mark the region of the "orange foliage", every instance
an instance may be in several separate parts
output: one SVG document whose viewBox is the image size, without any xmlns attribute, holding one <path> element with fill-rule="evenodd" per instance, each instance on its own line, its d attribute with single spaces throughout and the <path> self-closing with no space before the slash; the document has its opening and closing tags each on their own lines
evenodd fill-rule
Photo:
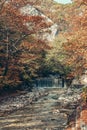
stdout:
<svg viewBox="0 0 87 130">
<path fill-rule="evenodd" d="M 33 4 L 33 2 L 29 2 L 26 0 L 11 0 L 9 1 L 0 1 L 0 53 L 0 87 L 4 87 L 2 86 L 7 85 L 13 86 L 17 85 L 22 82 L 23 78 L 22 80 L 21 77 L 22 73 L 29 76 L 33 74 L 31 73 L 34 73 L 38 67 L 38 62 L 37 62 L 41 57 L 41 50 L 45 50 L 47 47 L 46 43 L 43 41 L 35 39 L 37 40 L 35 40 L 31 43 L 24 39 L 33 34 L 35 34 L 48 26 L 49 26 L 41 16 L 23 16 L 25 15 L 21 14 L 20 9 L 22 7 L 27 5 L 25 4 Z M 32 23 L 32 30 L 30 26 L 28 27 L 27 28 L 26 23 Z M 25 69 L 28 68 L 28 70 Z"/>
<path fill-rule="evenodd" d="M 87 1 L 83 0 L 80 1 L 79 2 L 78 0 L 77 5 L 82 7 L 80 14 L 77 13 L 72 19 L 72 16 L 70 17 L 72 26 L 72 30 L 71 33 L 68 33 L 68 37 L 66 34 L 67 39 L 67 43 L 64 44 L 64 49 L 66 52 L 66 64 L 70 66 L 71 68 L 71 75 L 72 73 L 74 77 L 77 76 L 83 75 L 82 74 L 87 68 L 87 4 L 86 6 L 87 2 Z"/>
</svg>

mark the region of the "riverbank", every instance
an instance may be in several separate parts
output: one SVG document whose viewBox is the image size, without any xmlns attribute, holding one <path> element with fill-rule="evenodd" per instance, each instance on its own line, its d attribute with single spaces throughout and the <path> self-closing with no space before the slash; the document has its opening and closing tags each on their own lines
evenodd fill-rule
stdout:
<svg viewBox="0 0 87 130">
<path fill-rule="evenodd" d="M 78 109 L 79 113 L 79 117 L 78 115 L 76 119 L 75 122 L 71 122 L 66 130 L 87 130 L 87 103 L 82 103 L 81 105 L 82 109 L 79 111 Z"/>
<path fill-rule="evenodd" d="M 21 109 L 28 104 L 32 104 L 33 101 L 36 101 L 43 96 L 46 96 L 47 94 L 44 89 L 34 90 L 33 88 L 32 92 L 24 91 L 19 91 L 16 93 L 12 93 L 11 95 L 11 92 L 8 96 L 8 94 L 5 96 L 0 97 L 0 116 L 3 116 L 5 114 L 6 115 L 10 113 L 19 109 Z"/>
</svg>

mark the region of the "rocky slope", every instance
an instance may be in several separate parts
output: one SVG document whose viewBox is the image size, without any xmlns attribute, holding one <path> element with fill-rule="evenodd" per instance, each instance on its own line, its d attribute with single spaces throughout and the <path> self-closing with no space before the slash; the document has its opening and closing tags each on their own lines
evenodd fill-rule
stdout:
<svg viewBox="0 0 87 130">
<path fill-rule="evenodd" d="M 20 11 L 22 15 L 37 16 L 41 16 L 47 24 L 50 24 L 50 27 L 48 27 L 42 30 L 37 34 L 38 38 L 43 39 L 41 40 L 53 41 L 58 32 L 58 25 L 55 23 L 49 18 L 45 15 L 43 14 L 45 13 L 43 13 L 39 10 L 33 6 L 28 4 L 28 5 L 25 6 L 20 9 Z M 29 24 L 31 23 L 26 23 L 26 24 L 29 29 L 31 25 Z"/>
</svg>

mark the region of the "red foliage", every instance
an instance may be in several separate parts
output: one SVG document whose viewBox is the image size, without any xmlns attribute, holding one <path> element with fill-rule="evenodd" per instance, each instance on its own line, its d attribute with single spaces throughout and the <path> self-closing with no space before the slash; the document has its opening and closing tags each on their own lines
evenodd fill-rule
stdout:
<svg viewBox="0 0 87 130">
<path fill-rule="evenodd" d="M 81 12 L 81 15 L 77 13 L 76 14 L 74 17 L 70 16 L 72 26 L 72 30 L 70 34 L 69 32 L 67 36 L 66 34 L 67 39 L 67 43 L 64 44 L 64 49 L 66 52 L 66 64 L 70 66 L 71 68 L 71 73 L 75 78 L 75 76 L 79 76 L 83 74 L 83 73 L 87 68 L 87 7 L 86 3 L 87 5 L 87 1 L 84 0 L 78 1 L 77 4 L 79 7 L 79 8 L 81 7 L 80 11 L 81 10 L 80 14 Z"/>
<path fill-rule="evenodd" d="M 2 86 L 7 85 L 13 86 L 17 85 L 21 82 L 22 82 L 21 76 L 20 76 L 22 73 L 29 76 L 31 76 L 38 67 L 38 59 L 40 59 L 41 51 L 41 50 L 45 50 L 47 47 L 46 43 L 36 39 L 32 43 L 24 39 L 27 39 L 29 35 L 35 34 L 48 26 L 45 21 L 41 16 L 25 16 L 20 12 L 20 8 L 26 6 L 26 4 L 31 4 L 31 2 L 29 2 L 26 0 L 9 0 L 8 2 L 6 1 L 0 1 L 0 33 L 0 52 L 1 50 L 0 57 L 0 87 L 4 87 Z M 28 23 L 32 24 L 32 29 L 31 26 L 27 26 L 26 23 Z M 28 68 L 28 70 L 25 69 Z M 24 76 L 26 77 L 28 76 Z M 33 2 L 32 3 L 33 5 Z"/>
</svg>

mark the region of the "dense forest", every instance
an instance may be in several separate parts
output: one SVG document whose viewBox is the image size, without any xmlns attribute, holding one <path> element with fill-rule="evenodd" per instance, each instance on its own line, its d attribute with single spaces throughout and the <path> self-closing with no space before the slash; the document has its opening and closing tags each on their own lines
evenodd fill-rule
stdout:
<svg viewBox="0 0 87 130">
<path fill-rule="evenodd" d="M 0 3 L 0 91 L 4 89 L 5 91 L 9 88 L 14 89 L 16 88 L 21 89 L 23 85 L 27 86 L 26 85 L 30 88 L 32 88 L 34 80 L 39 77 L 49 76 L 49 74 L 55 74 L 59 73 L 67 82 L 67 83 L 71 83 L 74 78 L 78 78 L 79 79 L 82 74 L 87 70 L 87 34 L 86 36 L 87 30 L 87 1 L 85 0 L 73 1 L 72 4 L 67 4 L 65 5 L 59 4 L 51 0 L 32 0 L 1 0 Z M 45 30 L 45 29 L 50 28 L 53 23 L 56 23 L 58 26 L 58 33 L 53 41 L 44 40 L 44 39 L 38 36 L 39 35 Z M 27 15 L 26 12 L 24 15 L 21 11 L 21 10 L 24 6 L 29 5 L 35 8 L 40 12 L 46 16 L 47 17 L 43 17 L 43 15 L 31 14 Z M 51 20 L 46 20 L 46 18 Z"/>
</svg>

